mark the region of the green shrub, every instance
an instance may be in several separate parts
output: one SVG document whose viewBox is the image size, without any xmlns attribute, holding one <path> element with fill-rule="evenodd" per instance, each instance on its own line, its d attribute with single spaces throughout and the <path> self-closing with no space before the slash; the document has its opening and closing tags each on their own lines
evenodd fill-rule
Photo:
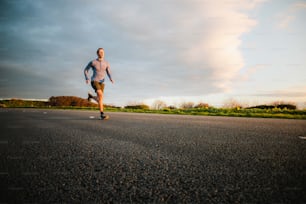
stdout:
<svg viewBox="0 0 306 204">
<path fill-rule="evenodd" d="M 297 109 L 296 105 L 290 104 L 280 104 L 275 107 L 282 109 L 296 110 Z"/>
<path fill-rule="evenodd" d="M 144 104 L 139 104 L 141 105 L 129 105 L 124 107 L 127 109 L 138 109 L 147 110 L 151 108 L 149 106 Z"/>
<path fill-rule="evenodd" d="M 80 98 L 75 96 L 53 96 L 49 98 L 49 104 L 50 106 L 61 107 L 70 107 L 68 106 L 77 107 L 97 107 L 97 104 L 89 102 L 87 99 Z"/>
<path fill-rule="evenodd" d="M 282 109 L 295 110 L 297 109 L 296 105 L 290 104 L 279 104 L 275 105 L 260 105 L 246 108 L 249 109 Z"/>
</svg>

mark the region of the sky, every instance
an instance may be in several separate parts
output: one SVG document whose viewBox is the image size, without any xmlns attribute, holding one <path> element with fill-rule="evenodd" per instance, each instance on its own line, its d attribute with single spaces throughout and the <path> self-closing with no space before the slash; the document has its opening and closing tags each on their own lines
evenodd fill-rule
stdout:
<svg viewBox="0 0 306 204">
<path fill-rule="evenodd" d="M 88 62 L 96 58 L 96 48 L 103 47 L 105 51 L 105 59 L 110 63 L 114 84 L 106 80 L 104 103 L 120 106 L 143 103 L 150 105 L 159 99 L 170 105 L 178 106 L 184 102 L 207 103 L 215 107 L 223 106 L 227 101 L 234 100 L 246 106 L 266 104 L 278 101 L 295 103 L 301 108 L 306 108 L 306 25 L 306 0 L 156 0 L 152 1 L 132 0 L 51 0 L 0 0 L 0 98 L 48 99 L 52 96 L 75 96 L 86 98 L 88 91 L 93 92 L 92 88 L 86 84 L 83 71 Z"/>
</svg>

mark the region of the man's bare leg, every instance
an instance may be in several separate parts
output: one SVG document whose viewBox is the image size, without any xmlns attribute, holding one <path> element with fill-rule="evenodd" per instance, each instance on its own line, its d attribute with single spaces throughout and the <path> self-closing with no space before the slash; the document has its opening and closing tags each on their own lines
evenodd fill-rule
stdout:
<svg viewBox="0 0 306 204">
<path fill-rule="evenodd" d="M 99 103 L 100 112 L 103 113 L 104 109 L 103 102 L 103 94 L 102 90 L 97 90 L 98 103 Z"/>
<path fill-rule="evenodd" d="M 92 99 L 96 101 L 98 104 L 99 102 L 98 96 L 93 96 L 89 91 L 87 100 L 90 101 L 90 99 Z"/>
<path fill-rule="evenodd" d="M 108 115 L 104 115 L 104 111 L 103 98 L 103 92 L 101 90 L 97 90 L 97 94 L 99 106 L 100 111 L 101 115 L 101 119 L 104 120 L 108 119 L 109 117 Z"/>
</svg>

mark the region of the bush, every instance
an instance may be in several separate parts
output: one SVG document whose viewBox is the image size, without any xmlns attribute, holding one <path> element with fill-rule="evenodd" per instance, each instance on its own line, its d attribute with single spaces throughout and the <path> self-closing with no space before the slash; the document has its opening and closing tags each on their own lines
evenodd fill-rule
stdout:
<svg viewBox="0 0 306 204">
<path fill-rule="evenodd" d="M 88 99 L 83 99 L 78 97 L 72 96 L 59 96 L 55 97 L 53 96 L 49 98 L 49 105 L 54 106 L 60 107 L 67 106 L 84 107 L 97 107 L 97 104 L 92 103 L 87 100 Z"/>
<path fill-rule="evenodd" d="M 260 105 L 256 106 L 249 107 L 246 109 L 271 109 L 275 108 L 275 106 L 269 105 Z"/>
<path fill-rule="evenodd" d="M 153 103 L 152 108 L 156 110 L 160 110 L 166 108 L 166 103 L 160 100 L 157 100 Z"/>
<path fill-rule="evenodd" d="M 2 108 L 11 107 L 26 107 L 24 108 L 31 107 L 46 107 L 48 106 L 48 102 L 46 101 L 41 101 L 29 100 L 15 99 L 11 99 L 9 100 L 4 100 L 0 101 L 1 105 L 0 105 Z"/>
<path fill-rule="evenodd" d="M 0 103 L 0 108 L 6 108 L 7 107 L 6 104 L 4 104 Z"/>
<path fill-rule="evenodd" d="M 295 110 L 297 109 L 296 105 L 290 104 L 280 104 L 276 105 L 260 105 L 246 108 L 249 109 L 282 109 Z"/>
<path fill-rule="evenodd" d="M 169 106 L 166 108 L 171 110 L 178 109 L 176 107 L 171 105 L 172 106 Z"/>
<path fill-rule="evenodd" d="M 181 104 L 181 108 L 184 109 L 190 109 L 194 107 L 194 103 L 192 102 L 184 102 Z"/>
<path fill-rule="evenodd" d="M 239 110 L 239 109 L 243 108 L 242 104 L 234 99 L 227 99 L 224 103 L 223 108 L 235 109 Z"/>
<path fill-rule="evenodd" d="M 142 104 L 138 105 L 129 105 L 124 107 L 124 108 L 129 109 L 139 109 L 146 110 L 150 109 L 148 105 Z"/>
<path fill-rule="evenodd" d="M 195 108 L 206 109 L 210 108 L 209 107 L 209 104 L 207 103 L 200 103 L 196 105 Z"/>
<path fill-rule="evenodd" d="M 297 109 L 296 105 L 290 104 L 280 104 L 275 107 L 282 109 L 296 110 Z"/>
</svg>

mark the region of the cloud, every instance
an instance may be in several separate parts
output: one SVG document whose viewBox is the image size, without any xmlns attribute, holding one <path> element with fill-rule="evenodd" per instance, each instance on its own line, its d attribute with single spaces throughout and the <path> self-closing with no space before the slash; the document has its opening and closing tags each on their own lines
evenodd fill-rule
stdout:
<svg viewBox="0 0 306 204">
<path fill-rule="evenodd" d="M 4 25 L 1 29 L 3 36 L 0 41 L 3 47 L 0 57 L 2 62 L 10 63 L 16 61 L 27 66 L 15 67 L 15 76 L 22 77 L 24 68 L 29 69 L 26 76 L 29 80 L 39 78 L 47 81 L 55 89 L 61 90 L 64 82 L 72 87 L 70 91 L 71 95 L 78 95 L 80 90 L 76 84 L 81 83 L 83 67 L 94 57 L 96 48 L 102 46 L 106 51 L 106 58 L 110 61 L 117 84 L 110 92 L 116 99 L 120 96 L 134 98 L 146 98 L 164 96 L 194 96 L 230 90 L 240 71 L 246 65 L 240 49 L 242 36 L 252 30 L 257 22 L 246 15 L 248 11 L 263 3 L 263 0 L 248 0 L 244 1 L 232 0 L 209 1 L 205 0 L 170 0 L 142 1 L 138 0 L 130 1 L 116 0 L 105 2 L 94 0 L 89 3 L 81 0 L 75 1 L 44 1 L 16 0 L 8 1 L 3 2 L 1 18 Z M 25 82 L 32 87 L 36 84 Z"/>
<path fill-rule="evenodd" d="M 297 18 L 298 13 L 302 10 L 306 10 L 306 2 L 296 2 L 292 4 L 291 4 L 287 11 L 282 14 L 281 13 L 279 24 L 278 22 L 278 27 L 282 29 L 286 29 L 289 28 L 290 24 Z"/>
<path fill-rule="evenodd" d="M 287 15 L 289 16 L 284 16 L 279 24 L 279 27 L 283 29 L 284 29 L 288 28 L 289 24 L 295 19 L 295 16 Z"/>
<path fill-rule="evenodd" d="M 246 69 L 238 75 L 236 76 L 236 80 L 234 81 L 243 82 L 248 81 L 250 78 L 252 76 L 257 72 L 260 70 L 261 70 L 271 65 L 265 64 L 257 64 L 253 66 L 248 68 L 249 69 Z"/>
<path fill-rule="evenodd" d="M 273 91 L 265 92 L 260 94 L 256 94 L 256 96 L 272 97 L 287 98 L 305 98 L 306 100 L 306 92 L 301 90 L 302 91 L 288 90 L 276 90 L 278 91 Z M 306 88 L 305 86 L 304 88 Z"/>
<path fill-rule="evenodd" d="M 301 9 L 306 9 L 306 2 L 298 2 L 294 4 L 293 5 L 291 8 L 292 11 L 293 9 L 293 12 L 298 10 Z"/>
<path fill-rule="evenodd" d="M 253 99 L 254 100 L 252 105 L 261 105 L 265 103 L 268 104 L 277 101 L 281 101 L 291 103 L 295 103 L 297 104 L 299 108 L 306 108 L 306 94 L 305 89 L 306 91 L 306 86 L 304 85 L 297 85 L 293 86 L 290 86 L 282 89 L 266 90 L 261 90 L 256 91 L 256 93 L 249 95 L 245 94 L 244 96 L 243 94 L 243 98 L 247 98 L 249 100 Z"/>
<path fill-rule="evenodd" d="M 231 87 L 232 81 L 240 70 L 244 65 L 244 60 L 239 49 L 241 42 L 240 37 L 251 30 L 256 24 L 255 20 L 249 18 L 246 14 L 240 11 L 253 8 L 264 1 L 246 1 L 241 3 L 240 1 L 182 1 L 158 1 L 142 3 L 137 2 L 121 3 L 120 8 L 116 8 L 117 14 L 107 16 L 137 44 L 144 46 L 147 53 L 146 55 L 148 60 L 158 60 L 164 66 L 160 68 L 169 76 L 174 72 L 177 74 L 178 80 L 184 80 L 196 81 L 199 88 L 203 84 L 208 88 L 201 93 L 219 90 L 224 91 Z"/>
<path fill-rule="evenodd" d="M 0 84 L 1 98 L 18 97 L 16 98 L 24 97 L 28 97 L 31 95 L 35 95 L 37 91 L 40 95 L 36 97 L 41 97 L 45 93 L 52 89 L 52 83 L 45 77 L 40 76 L 34 72 L 25 69 L 23 70 L 19 69 L 20 64 L 12 64 L 8 65 L 0 65 Z M 50 85 L 50 87 L 47 86 Z"/>
</svg>

